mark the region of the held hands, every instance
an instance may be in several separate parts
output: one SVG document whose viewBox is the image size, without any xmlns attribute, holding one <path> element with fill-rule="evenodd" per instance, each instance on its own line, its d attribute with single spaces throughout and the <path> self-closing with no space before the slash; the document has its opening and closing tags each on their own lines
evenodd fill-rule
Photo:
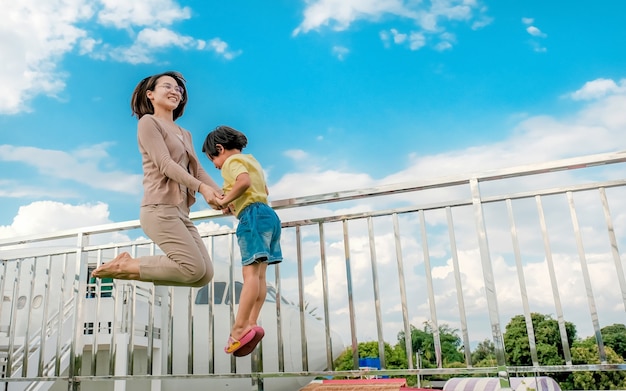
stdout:
<svg viewBox="0 0 626 391">
<path fill-rule="evenodd" d="M 219 195 L 215 198 L 214 202 L 208 204 L 214 209 L 223 211 L 221 212 L 226 215 L 233 214 L 234 210 L 233 203 L 225 205 L 222 201 L 224 199 L 224 195 Z"/>
<path fill-rule="evenodd" d="M 208 204 L 215 210 L 222 210 L 224 214 L 232 214 L 232 205 L 223 205 L 222 201 L 225 195 L 205 184 L 201 184 L 199 190 L 199 191 L 203 196 Z"/>
</svg>

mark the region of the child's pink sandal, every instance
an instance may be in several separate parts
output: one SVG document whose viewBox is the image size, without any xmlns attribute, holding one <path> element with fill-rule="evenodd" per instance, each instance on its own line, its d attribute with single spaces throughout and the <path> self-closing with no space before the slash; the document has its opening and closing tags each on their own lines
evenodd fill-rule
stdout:
<svg viewBox="0 0 626 391">
<path fill-rule="evenodd" d="M 254 328 L 251 328 L 239 341 L 230 336 L 229 337 L 227 345 L 224 349 L 225 353 L 230 354 L 238 350 L 251 342 L 256 336 L 256 332 Z"/>
</svg>

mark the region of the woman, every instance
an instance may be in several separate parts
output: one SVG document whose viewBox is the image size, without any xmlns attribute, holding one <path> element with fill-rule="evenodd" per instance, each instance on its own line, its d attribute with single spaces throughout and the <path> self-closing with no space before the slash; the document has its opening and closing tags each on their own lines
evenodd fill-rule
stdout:
<svg viewBox="0 0 626 391">
<path fill-rule="evenodd" d="M 189 217 L 190 206 L 195 203 L 195 193 L 199 192 L 209 204 L 215 204 L 222 195 L 221 189 L 201 166 L 194 151 L 190 132 L 175 124 L 175 120 L 182 116 L 187 100 L 184 77 L 178 72 L 170 71 L 144 78 L 136 87 L 131 98 L 132 113 L 139 119 L 137 135 L 139 148 L 142 156 L 144 194 L 140 211 L 140 224 L 146 235 L 158 245 L 165 255 L 148 256 L 133 258 L 126 252 L 119 254 L 116 258 L 93 271 L 92 277 L 148 281 L 158 285 L 171 285 L 201 287 L 213 278 L 213 266 L 207 250 L 195 226 Z"/>
</svg>

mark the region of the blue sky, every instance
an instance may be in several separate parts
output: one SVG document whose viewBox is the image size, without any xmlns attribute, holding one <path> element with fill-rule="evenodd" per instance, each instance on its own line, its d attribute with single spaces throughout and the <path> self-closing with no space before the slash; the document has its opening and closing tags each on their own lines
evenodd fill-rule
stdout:
<svg viewBox="0 0 626 391">
<path fill-rule="evenodd" d="M 273 200 L 521 164 L 626 149 L 626 26 L 623 22 L 626 3 L 614 1 L 578 2 L 446 0 L 436 1 L 370 0 L 321 0 L 256 2 L 78 0 L 51 0 L 44 3 L 4 2 L 0 35 L 0 82 L 4 89 L 0 101 L 0 238 L 74 227 L 137 219 L 141 194 L 141 165 L 136 143 L 136 120 L 130 115 L 129 98 L 137 82 L 145 76 L 171 69 L 181 71 L 188 81 L 189 103 L 179 124 L 192 132 L 199 154 L 205 134 L 220 123 L 232 126 L 249 135 L 248 152 L 254 154 L 266 169 Z M 221 184 L 219 172 L 202 156 L 206 170 Z M 208 208 L 202 200 L 193 210 Z"/>
</svg>

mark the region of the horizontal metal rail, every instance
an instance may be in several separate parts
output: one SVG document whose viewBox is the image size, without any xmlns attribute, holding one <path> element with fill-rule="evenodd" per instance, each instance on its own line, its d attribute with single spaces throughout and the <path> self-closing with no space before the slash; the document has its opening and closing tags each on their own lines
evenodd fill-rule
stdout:
<svg viewBox="0 0 626 391">
<path fill-rule="evenodd" d="M 626 364 L 609 364 L 599 328 L 626 320 L 626 278 L 620 250 L 626 240 L 626 184 L 623 174 L 626 152 L 581 157 L 472 174 L 272 201 L 283 222 L 284 262 L 274 268 L 262 322 L 269 333 L 265 343 L 246 360 L 226 358 L 216 342 L 226 334 L 233 319 L 241 286 L 234 231 L 235 220 L 213 211 L 193 212 L 192 219 L 198 223 L 213 221 L 221 229 L 201 232 L 216 266 L 216 278 L 204 288 L 158 287 L 139 282 L 89 280 L 90 270 L 125 250 L 137 256 L 161 253 L 152 242 L 143 237 L 138 220 L 0 240 L 0 289 L 5 298 L 0 307 L 0 349 L 7 357 L 2 383 L 65 382 L 73 384 L 114 380 L 223 379 L 248 379 L 260 390 L 272 380 L 319 376 L 503 374 L 626 370 Z M 421 368 L 419 354 L 406 340 L 407 369 L 385 369 L 384 344 L 396 344 L 398 331 L 411 336 L 411 327 L 431 329 L 434 339 L 435 368 Z M 559 327 L 563 365 L 544 365 L 539 362 L 531 317 L 534 312 L 554 315 Z M 507 363 L 503 334 L 509 318 L 524 315 L 533 365 L 519 367 Z M 573 364 L 566 329 L 567 322 L 574 322 L 580 332 L 596 338 L 600 364 Z M 439 331 L 443 325 L 459 332 L 465 367 L 445 368 Z M 376 340 L 383 369 L 358 371 L 358 343 Z M 486 339 L 494 342 L 496 366 L 475 368 L 470 347 Z M 345 347 L 353 352 L 354 371 L 332 371 L 334 361 Z"/>
</svg>

